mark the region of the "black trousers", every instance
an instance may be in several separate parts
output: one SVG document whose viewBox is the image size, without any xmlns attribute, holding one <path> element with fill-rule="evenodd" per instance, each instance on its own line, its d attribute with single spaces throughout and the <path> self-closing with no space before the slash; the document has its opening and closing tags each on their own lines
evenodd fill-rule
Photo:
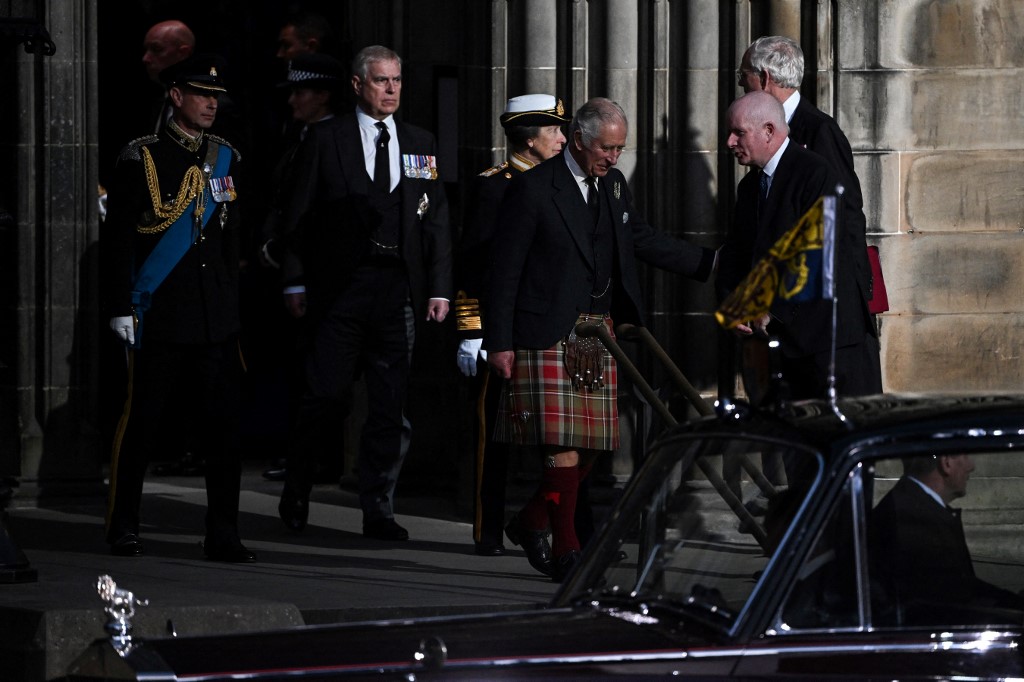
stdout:
<svg viewBox="0 0 1024 682">
<path fill-rule="evenodd" d="M 882 392 L 879 343 L 878 338 L 865 331 L 863 342 L 835 349 L 836 395 L 843 397 L 877 394 Z M 828 392 L 831 351 L 827 351 L 808 356 L 794 358 L 782 357 L 783 378 L 790 384 L 790 397 L 794 399 L 825 398 Z"/>
<path fill-rule="evenodd" d="M 143 484 L 151 453 L 159 450 L 159 440 L 162 436 L 161 419 L 174 396 L 184 396 L 189 403 L 174 411 L 188 420 L 187 427 L 206 462 L 207 511 L 206 516 L 206 542 L 213 544 L 228 544 L 238 539 L 237 522 L 240 488 L 241 462 L 239 443 L 240 358 L 237 338 L 222 343 L 199 345 L 169 344 L 147 339 L 143 347 L 131 353 L 127 401 L 115 434 L 112 462 L 107 538 L 110 543 L 129 532 L 138 534 Z"/>
<path fill-rule="evenodd" d="M 352 408 L 353 383 L 358 373 L 362 374 L 367 389 L 368 413 L 361 435 L 358 461 L 359 495 L 365 522 L 393 516 L 394 491 L 408 445 L 410 429 L 403 413 L 407 391 L 413 324 L 407 273 L 399 260 L 358 267 L 349 283 L 316 323 L 305 361 L 305 388 L 299 404 L 290 449 L 286 490 L 298 497 L 308 497 L 312 485 L 316 454 L 319 448 L 333 447 L 340 453 L 341 424 Z"/>
<path fill-rule="evenodd" d="M 504 382 L 501 377 L 491 372 L 486 362 L 478 362 L 478 374 L 482 376 L 481 388 L 477 405 L 475 474 L 474 517 L 473 533 L 476 544 L 502 545 L 505 519 L 506 481 L 507 477 L 509 444 L 495 442 L 492 437 L 499 399 Z"/>
</svg>

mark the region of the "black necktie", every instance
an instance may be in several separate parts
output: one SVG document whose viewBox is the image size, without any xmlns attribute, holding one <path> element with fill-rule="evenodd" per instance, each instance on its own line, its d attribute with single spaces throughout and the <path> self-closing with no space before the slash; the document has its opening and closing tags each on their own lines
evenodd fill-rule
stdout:
<svg viewBox="0 0 1024 682">
<path fill-rule="evenodd" d="M 599 197 L 596 177 L 586 177 L 585 182 L 588 186 L 588 194 L 587 203 L 593 219 L 596 225 L 599 218 L 600 209 L 599 202 Z"/>
<path fill-rule="evenodd" d="M 770 176 L 763 171 L 761 171 L 760 178 L 760 194 L 762 201 L 766 199 L 768 195 L 770 184 Z"/>
<path fill-rule="evenodd" d="M 382 122 L 378 122 L 374 125 L 381 131 L 376 144 L 373 184 L 375 189 L 382 194 L 389 194 L 391 190 L 390 185 L 390 161 L 389 144 L 390 136 L 386 124 Z"/>
</svg>

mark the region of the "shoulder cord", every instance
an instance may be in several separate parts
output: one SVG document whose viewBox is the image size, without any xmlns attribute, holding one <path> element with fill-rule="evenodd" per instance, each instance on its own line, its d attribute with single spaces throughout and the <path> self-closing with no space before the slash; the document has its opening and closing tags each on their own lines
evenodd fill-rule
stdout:
<svg viewBox="0 0 1024 682">
<path fill-rule="evenodd" d="M 147 184 L 155 214 L 162 222 L 152 226 L 137 226 L 137 232 L 144 234 L 153 234 L 163 232 L 183 214 L 197 197 L 195 212 L 198 219 L 202 217 L 206 202 L 204 173 L 196 166 L 191 166 L 185 173 L 176 197 L 170 202 L 166 204 L 161 203 L 161 195 L 156 168 L 149 149 L 143 146 L 142 151 Z"/>
</svg>

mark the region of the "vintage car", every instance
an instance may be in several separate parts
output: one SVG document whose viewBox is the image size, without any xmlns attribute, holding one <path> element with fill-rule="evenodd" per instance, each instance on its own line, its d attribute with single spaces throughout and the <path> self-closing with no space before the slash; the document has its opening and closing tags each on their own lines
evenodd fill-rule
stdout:
<svg viewBox="0 0 1024 682">
<path fill-rule="evenodd" d="M 924 397 L 883 395 L 860 399 L 784 403 L 761 409 L 721 400 L 716 413 L 669 429 L 657 439 L 583 558 L 547 608 L 480 615 L 303 627 L 275 632 L 126 642 L 116 636 L 95 646 L 70 669 L 70 679 L 291 679 L 295 677 L 401 679 L 509 679 L 679 676 L 706 679 L 992 680 L 1024 677 L 1024 413 L 1024 397 Z"/>
</svg>

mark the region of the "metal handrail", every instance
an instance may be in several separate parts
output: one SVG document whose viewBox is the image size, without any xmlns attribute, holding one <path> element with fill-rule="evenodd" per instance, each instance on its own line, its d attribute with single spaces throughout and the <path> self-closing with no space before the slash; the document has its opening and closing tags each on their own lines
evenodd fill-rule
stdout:
<svg viewBox="0 0 1024 682">
<path fill-rule="evenodd" d="M 588 321 L 577 323 L 575 331 L 578 336 L 599 338 L 622 369 L 638 389 L 669 426 L 678 426 L 678 421 L 613 338 L 606 325 L 601 321 Z M 718 472 L 701 457 L 696 461 L 700 470 L 729 507 L 744 524 L 751 529 L 751 533 L 763 548 L 768 548 L 768 538 L 764 529 L 743 505 L 741 500 L 735 495 Z M 661 354 L 670 366 L 675 366 L 662 349 Z M 675 367 L 676 372 L 686 381 L 681 372 Z M 697 398 L 703 403 L 703 398 L 697 393 Z M 648 333 L 651 342 L 656 343 Z M 644 329 L 631 326 L 631 329 Z"/>
</svg>

